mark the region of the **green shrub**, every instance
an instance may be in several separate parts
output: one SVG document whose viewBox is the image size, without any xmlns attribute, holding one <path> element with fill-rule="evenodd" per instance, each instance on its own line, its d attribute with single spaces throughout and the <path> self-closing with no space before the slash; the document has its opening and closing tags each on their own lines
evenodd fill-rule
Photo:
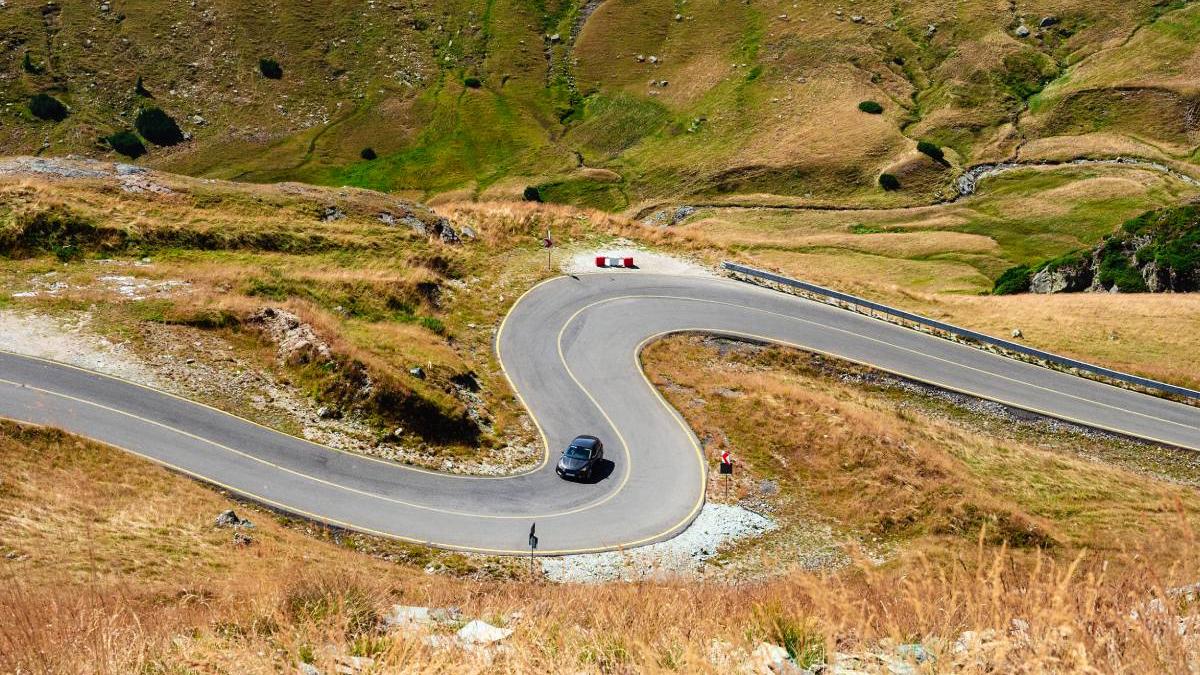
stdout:
<svg viewBox="0 0 1200 675">
<path fill-rule="evenodd" d="M 375 151 L 372 148 L 368 147 L 362 150 L 360 154 L 361 159 L 369 161 L 376 159 L 377 155 Z"/>
<path fill-rule="evenodd" d="M 477 89 L 482 87 L 482 81 L 479 77 L 473 76 L 469 76 L 464 79 L 464 85 L 469 88 Z"/>
<path fill-rule="evenodd" d="M 420 319 L 419 323 L 427 329 L 439 335 L 445 335 L 446 331 L 444 323 L 439 318 L 425 316 Z"/>
<path fill-rule="evenodd" d="M 1003 295 L 1016 294 L 1028 292 L 1033 272 L 1027 265 L 1022 264 L 1008 269 L 999 276 L 994 283 L 992 294 L 997 295 Z"/>
<path fill-rule="evenodd" d="M 55 97 L 44 93 L 39 93 L 30 98 L 29 108 L 31 113 L 36 117 L 43 120 L 54 121 L 61 121 L 67 117 L 69 112 L 65 105 Z"/>
<path fill-rule="evenodd" d="M 161 146 L 169 146 L 177 144 L 184 140 L 182 132 L 174 120 L 159 107 L 142 108 L 135 121 L 135 126 L 139 134 L 148 141 Z"/>
<path fill-rule="evenodd" d="M 901 184 L 899 180 L 895 175 L 888 173 L 884 173 L 879 176 L 878 183 L 886 191 L 893 191 L 901 189 Z"/>
<path fill-rule="evenodd" d="M 859 103 L 858 109 L 863 112 L 876 115 L 881 114 L 884 110 L 883 106 L 877 102 L 872 100 L 867 100 Z"/>
<path fill-rule="evenodd" d="M 136 159 L 146 153 L 146 149 L 140 138 L 130 130 L 123 130 L 108 136 L 103 139 L 113 150 L 128 157 Z"/>
<path fill-rule="evenodd" d="M 824 636 L 815 622 L 807 619 L 801 619 L 786 611 L 778 601 L 773 601 L 767 604 L 755 606 L 754 613 L 758 631 L 765 640 L 780 645 L 785 648 L 793 662 L 802 669 L 825 663 L 826 657 L 826 644 Z"/>
<path fill-rule="evenodd" d="M 539 188 L 536 186 L 528 186 L 524 188 L 523 195 L 524 201 L 539 202 L 543 201 Z"/>
<path fill-rule="evenodd" d="M 941 147 L 933 143 L 923 140 L 918 142 L 917 147 L 918 151 L 928 156 L 938 163 L 944 163 L 944 153 Z"/>
<path fill-rule="evenodd" d="M 259 68 L 262 75 L 267 78 L 278 80 L 283 78 L 283 70 L 281 66 L 275 59 L 269 58 L 262 58 L 259 62 Z"/>
</svg>

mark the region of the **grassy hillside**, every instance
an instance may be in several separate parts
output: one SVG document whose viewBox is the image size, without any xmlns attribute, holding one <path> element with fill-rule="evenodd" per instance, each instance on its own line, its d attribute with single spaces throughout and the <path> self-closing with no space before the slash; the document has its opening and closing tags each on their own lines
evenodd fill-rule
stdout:
<svg viewBox="0 0 1200 675">
<path fill-rule="evenodd" d="M 946 198 L 959 167 L 1014 156 L 1141 154 L 1193 166 L 1198 143 L 1195 119 L 1197 9 L 1183 2 L 1050 0 L 1020 6 L 973 0 L 947 8 L 936 2 L 861 2 L 842 11 L 822 3 L 631 0 L 411 0 L 395 3 L 348 0 L 274 3 L 210 0 L 191 6 L 124 0 L 99 5 L 11 0 L 0 14 L 0 146 L 17 153 L 113 155 L 103 138 L 134 128 L 139 109 L 163 108 L 191 139 L 167 148 L 148 143 L 144 163 L 188 174 L 258 181 L 288 179 L 376 188 L 415 196 L 512 197 L 537 184 L 546 199 L 620 211 L 653 199 L 761 193 L 849 204 L 901 205 Z M 70 111 L 62 121 L 39 120 L 29 110 L 31 96 L 52 94 Z M 943 164 L 915 152 L 917 139 L 945 147 Z M 882 171 L 899 176 L 902 190 L 886 194 L 875 183 Z M 279 80 L 263 76 L 260 59 L 276 60 L 283 72 Z M 882 115 L 861 112 L 857 104 L 869 100 L 882 104 Z"/>
</svg>

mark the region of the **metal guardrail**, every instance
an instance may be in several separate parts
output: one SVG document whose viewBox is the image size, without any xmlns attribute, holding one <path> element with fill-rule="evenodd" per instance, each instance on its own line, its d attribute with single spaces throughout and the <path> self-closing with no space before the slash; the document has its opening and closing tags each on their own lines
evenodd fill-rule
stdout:
<svg viewBox="0 0 1200 675">
<path fill-rule="evenodd" d="M 957 338 L 993 346 L 999 349 L 1098 377 L 1188 399 L 1193 402 L 1200 402 L 1200 391 L 1156 381 L 1050 353 L 1007 340 L 959 327 L 848 294 L 825 288 L 817 285 L 731 262 L 722 262 L 722 268 L 736 275 L 743 275 L 799 290 L 826 300 L 849 304 L 903 320 L 919 326 L 943 332 Z"/>
</svg>

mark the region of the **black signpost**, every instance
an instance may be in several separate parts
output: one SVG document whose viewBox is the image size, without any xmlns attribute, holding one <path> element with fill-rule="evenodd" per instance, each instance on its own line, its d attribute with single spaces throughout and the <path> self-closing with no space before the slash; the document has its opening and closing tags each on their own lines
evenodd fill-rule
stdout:
<svg viewBox="0 0 1200 675">
<path fill-rule="evenodd" d="M 538 545 L 538 538 L 535 533 L 536 526 L 536 522 L 531 524 L 528 538 L 528 542 L 530 550 L 530 560 L 529 567 L 531 578 L 533 574 L 534 553 Z"/>
</svg>

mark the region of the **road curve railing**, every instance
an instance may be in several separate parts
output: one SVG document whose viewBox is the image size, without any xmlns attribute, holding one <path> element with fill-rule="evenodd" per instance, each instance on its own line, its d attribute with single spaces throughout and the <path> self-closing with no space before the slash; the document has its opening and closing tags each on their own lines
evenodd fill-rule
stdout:
<svg viewBox="0 0 1200 675">
<path fill-rule="evenodd" d="M 1200 391 L 1126 373 L 1033 348 L 1019 343 L 963 328 L 859 297 L 763 270 L 727 261 L 721 265 L 733 278 L 791 293 L 844 309 L 867 314 L 879 319 L 972 346 L 981 347 L 998 354 L 1082 376 L 1195 405 L 1200 405 Z"/>
</svg>

